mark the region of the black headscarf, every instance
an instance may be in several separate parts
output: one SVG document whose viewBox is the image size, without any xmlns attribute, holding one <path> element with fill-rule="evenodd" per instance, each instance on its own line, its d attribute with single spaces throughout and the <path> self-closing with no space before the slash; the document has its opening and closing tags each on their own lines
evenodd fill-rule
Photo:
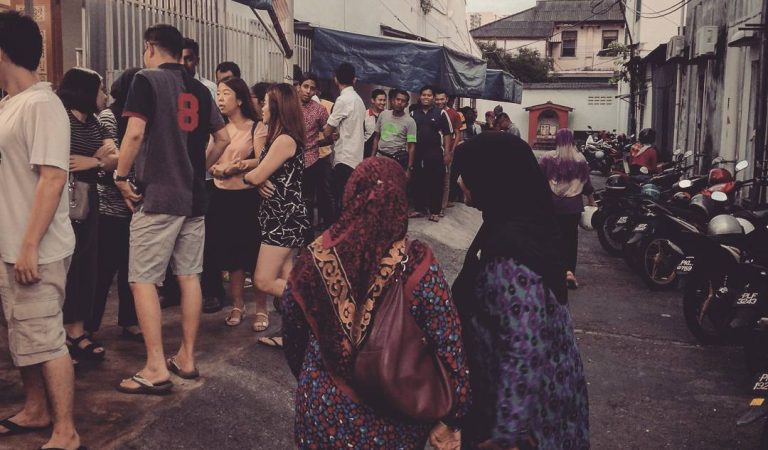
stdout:
<svg viewBox="0 0 768 450">
<path fill-rule="evenodd" d="M 131 68 L 124 71 L 112 84 L 110 90 L 110 94 L 114 101 L 110 107 L 114 115 L 117 122 L 118 132 L 118 142 L 121 142 L 127 127 L 127 119 L 122 117 L 123 112 L 130 88 L 133 80 L 137 72 L 141 70 L 140 68 Z"/>
<path fill-rule="evenodd" d="M 545 286 L 553 292 L 560 303 L 567 303 L 567 290 L 565 280 L 566 270 L 556 245 L 559 234 L 555 221 L 550 188 L 531 149 L 525 141 L 509 133 L 493 132 L 484 132 L 465 144 L 457 151 L 454 165 L 471 194 L 473 205 L 483 212 L 483 224 L 475 239 L 473 251 L 481 250 L 481 262 L 496 257 L 512 258 L 542 276 Z M 475 256 L 468 253 L 467 264 Z"/>
</svg>

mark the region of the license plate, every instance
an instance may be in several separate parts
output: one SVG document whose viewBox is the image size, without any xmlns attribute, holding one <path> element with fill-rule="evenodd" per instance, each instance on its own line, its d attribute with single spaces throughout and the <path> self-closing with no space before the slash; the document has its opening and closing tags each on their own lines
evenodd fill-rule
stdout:
<svg viewBox="0 0 768 450">
<path fill-rule="evenodd" d="M 747 291 L 742 293 L 736 302 L 736 305 L 755 305 L 758 300 L 758 292 L 751 292 Z"/>
<path fill-rule="evenodd" d="M 763 373 L 754 379 L 754 384 L 752 390 L 754 394 L 764 394 L 768 393 L 768 373 Z"/>
<path fill-rule="evenodd" d="M 694 257 L 686 257 L 679 263 L 676 269 L 676 272 L 681 275 L 688 274 L 693 271 L 694 263 Z"/>
<path fill-rule="evenodd" d="M 642 223 L 640 224 L 639 224 L 634 228 L 634 232 L 642 232 L 647 230 L 648 226 L 648 224 Z"/>
<path fill-rule="evenodd" d="M 627 223 L 629 218 L 628 216 L 622 216 L 624 217 L 620 217 L 616 222 L 617 225 L 622 225 Z"/>
</svg>

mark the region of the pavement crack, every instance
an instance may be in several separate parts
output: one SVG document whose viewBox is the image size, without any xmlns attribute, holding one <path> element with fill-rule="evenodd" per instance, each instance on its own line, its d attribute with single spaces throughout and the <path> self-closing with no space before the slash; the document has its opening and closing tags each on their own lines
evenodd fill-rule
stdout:
<svg viewBox="0 0 768 450">
<path fill-rule="evenodd" d="M 657 345 L 674 345 L 678 347 L 699 350 L 708 350 L 710 347 L 703 346 L 698 344 L 693 344 L 686 342 L 673 339 L 656 338 L 631 334 L 617 333 L 602 331 L 579 329 L 581 328 L 575 328 L 574 330 L 576 334 L 580 334 L 593 336 L 617 338 L 638 342 L 649 343 Z"/>
</svg>

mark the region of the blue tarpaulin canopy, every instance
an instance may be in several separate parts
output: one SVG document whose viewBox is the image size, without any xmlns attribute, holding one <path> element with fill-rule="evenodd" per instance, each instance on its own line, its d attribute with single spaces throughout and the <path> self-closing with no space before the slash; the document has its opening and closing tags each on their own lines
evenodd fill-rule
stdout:
<svg viewBox="0 0 768 450">
<path fill-rule="evenodd" d="M 521 82 L 508 73 L 500 70 L 488 69 L 486 73 L 486 80 L 484 93 L 480 98 L 488 100 L 510 102 L 520 104 L 522 101 L 522 94 L 523 88 Z"/>
<path fill-rule="evenodd" d="M 314 30 L 311 70 L 319 76 L 328 79 L 332 78 L 334 70 L 340 63 L 347 62 L 355 66 L 357 78 L 360 82 L 404 89 L 410 91 L 418 91 L 423 85 L 435 85 L 443 88 L 451 95 L 481 98 L 484 93 L 487 67 L 486 62 L 473 56 L 431 43 L 384 37 L 370 36 L 319 28 Z"/>
</svg>

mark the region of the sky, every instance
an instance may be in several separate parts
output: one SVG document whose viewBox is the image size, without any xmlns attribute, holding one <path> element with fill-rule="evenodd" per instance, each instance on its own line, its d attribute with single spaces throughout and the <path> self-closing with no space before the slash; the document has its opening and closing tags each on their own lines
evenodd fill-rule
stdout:
<svg viewBox="0 0 768 450">
<path fill-rule="evenodd" d="M 512 14 L 526 9 L 535 5 L 536 0 L 467 0 L 467 12 L 494 12 L 500 14 Z"/>
</svg>

